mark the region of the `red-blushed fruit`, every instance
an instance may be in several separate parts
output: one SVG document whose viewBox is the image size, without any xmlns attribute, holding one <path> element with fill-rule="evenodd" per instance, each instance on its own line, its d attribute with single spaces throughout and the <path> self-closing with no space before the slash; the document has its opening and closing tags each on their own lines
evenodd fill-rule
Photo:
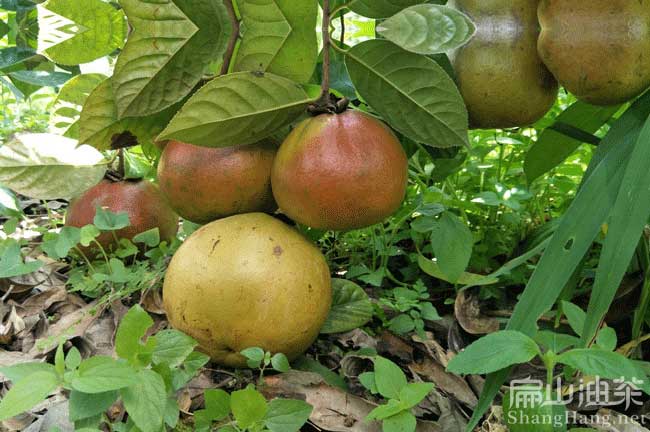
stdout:
<svg viewBox="0 0 650 432">
<path fill-rule="evenodd" d="M 237 214 L 255 212 L 274 212 L 277 208 L 271 190 L 271 169 L 278 146 L 269 140 L 248 146 L 221 148 L 209 148 L 196 146 L 176 141 L 168 141 L 158 167 L 158 177 L 161 189 L 170 204 L 180 216 L 195 223 L 206 223 L 222 218 Z"/>
<path fill-rule="evenodd" d="M 396 136 L 385 124 L 365 113 L 350 110 L 340 114 L 325 114 L 304 120 L 292 131 L 280 148 L 274 163 L 271 177 L 274 196 L 281 210 L 295 221 L 313 228 L 332 230 L 347 230 L 360 228 L 379 223 L 391 215 L 400 207 L 405 195 L 408 177 L 408 161 L 405 152 Z"/>
<path fill-rule="evenodd" d="M 66 225 L 80 228 L 93 223 L 97 207 L 104 208 L 113 213 L 127 213 L 131 225 L 116 232 L 117 238 L 133 239 L 136 235 L 155 228 L 159 229 L 161 240 L 171 240 L 175 235 L 178 229 L 178 217 L 170 207 L 155 184 L 147 181 L 131 181 L 111 182 L 106 180 L 93 187 L 77 198 L 72 201 L 66 215 Z M 97 239 L 104 249 L 109 250 L 115 247 L 115 240 L 113 234 L 109 232 L 104 232 Z"/>
</svg>

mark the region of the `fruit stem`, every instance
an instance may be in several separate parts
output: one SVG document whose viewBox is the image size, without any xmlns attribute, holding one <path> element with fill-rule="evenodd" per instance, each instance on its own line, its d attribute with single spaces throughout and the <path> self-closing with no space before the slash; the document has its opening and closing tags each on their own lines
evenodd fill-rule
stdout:
<svg viewBox="0 0 650 432">
<path fill-rule="evenodd" d="M 224 3 L 228 12 L 233 27 L 233 31 L 229 40 L 225 54 L 224 53 L 223 64 L 220 72 L 223 76 L 228 73 L 240 35 L 241 24 L 235 11 L 233 0 L 225 0 Z"/>
<path fill-rule="evenodd" d="M 331 100 L 329 92 L 330 88 L 330 64 L 331 60 L 330 55 L 331 44 L 330 27 L 330 0 L 323 0 L 323 19 L 322 26 L 323 48 L 323 59 L 322 82 L 321 102 L 331 103 Z"/>
<path fill-rule="evenodd" d="M 118 165 L 118 176 L 123 179 L 125 176 L 125 160 L 124 150 L 119 148 L 117 157 Z"/>
</svg>

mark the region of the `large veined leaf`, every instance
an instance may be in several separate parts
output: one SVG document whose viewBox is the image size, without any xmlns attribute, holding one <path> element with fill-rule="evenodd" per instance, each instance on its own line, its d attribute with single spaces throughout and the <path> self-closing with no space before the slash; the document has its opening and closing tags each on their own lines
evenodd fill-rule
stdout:
<svg viewBox="0 0 650 432">
<path fill-rule="evenodd" d="M 26 196 L 39 199 L 71 198 L 100 182 L 106 172 L 106 164 L 101 153 L 89 146 L 78 146 L 76 141 L 53 134 L 24 134 L 17 137 L 0 148 L 0 182 L 11 189 Z"/>
<path fill-rule="evenodd" d="M 70 80 L 63 86 L 59 92 L 51 110 L 50 125 L 53 132 L 76 140 L 79 136 L 79 129 L 78 120 L 83 106 L 89 94 L 102 82 L 107 78 L 101 74 L 83 74 L 75 77 Z"/>
<path fill-rule="evenodd" d="M 650 93 L 636 102 L 615 124 L 601 143 L 593 159 L 582 186 L 551 240 L 517 305 L 507 326 L 508 330 L 518 330 L 530 335 L 536 331 L 536 323 L 540 316 L 552 307 L 575 269 L 583 258 L 603 224 L 610 214 L 621 188 L 624 173 L 634 147 L 638 140 L 643 126 L 650 114 Z M 502 384 L 508 377 L 510 370 L 505 369 L 488 376 L 477 407 L 468 426 L 469 431 L 476 426 L 498 392 Z"/>
<path fill-rule="evenodd" d="M 160 112 L 183 99 L 199 82 L 210 63 L 222 57 L 232 30 L 227 11 L 222 0 L 119 0 L 134 30 L 117 61 L 113 80 L 119 118 L 144 116 Z"/>
<path fill-rule="evenodd" d="M 294 0 L 241 0 L 238 4 L 242 20 L 242 41 L 236 57 L 235 71 L 256 71 L 269 72 L 301 83 L 308 81 L 314 71 L 318 56 L 318 44 L 316 30 L 316 24 L 318 13 L 318 4 L 316 0 L 302 0 L 298 2 Z"/>
<path fill-rule="evenodd" d="M 402 11 L 381 23 L 376 29 L 377 33 L 408 51 L 425 55 L 430 55 L 442 53 L 458 48 L 468 42 L 476 32 L 476 27 L 469 17 L 457 10 L 449 7 L 432 4 L 423 4 L 410 7 Z"/>
<path fill-rule="evenodd" d="M 620 106 L 598 107 L 579 101 L 572 105 L 559 116 L 554 125 L 544 130 L 536 142 L 527 153 L 524 165 L 524 170 L 529 183 L 533 181 L 560 164 L 569 156 L 583 143 L 590 138 L 594 138 L 592 134 L 599 130 L 618 110 Z"/>
<path fill-rule="evenodd" d="M 113 148 L 119 148 L 137 144 L 144 145 L 152 144 L 155 138 L 164 128 L 176 111 L 178 103 L 160 113 L 144 117 L 118 118 L 118 111 L 110 78 L 95 88 L 87 98 L 82 110 L 79 121 L 79 143 L 88 144 L 100 150 L 107 150 Z"/>
<path fill-rule="evenodd" d="M 172 139 L 207 147 L 223 147 L 252 144 L 272 134 L 293 121 L 304 111 L 311 100 L 302 87 L 295 83 L 284 78 L 270 74 L 240 72 L 216 78 L 198 91 L 190 99 L 159 136 L 161 140 Z"/>
<path fill-rule="evenodd" d="M 7 74 L 13 79 L 33 86 L 42 87 L 58 87 L 64 85 L 67 81 L 73 77 L 73 75 L 69 73 L 38 70 L 20 70 Z"/>
<path fill-rule="evenodd" d="M 436 62 L 426 57 L 405 51 L 392 43 L 384 40 L 370 40 L 357 45 L 348 51 L 346 58 L 346 64 L 352 80 L 359 94 L 394 128 L 412 140 L 436 147 L 468 146 L 468 114 L 463 100 L 454 82 Z"/>
<path fill-rule="evenodd" d="M 39 6 L 39 51 L 57 63 L 65 65 L 76 65 L 89 62 L 105 56 L 122 47 L 127 34 L 127 26 L 125 17 L 122 11 L 101 0 L 85 0 L 81 2 L 77 0 L 49 0 Z"/>
<path fill-rule="evenodd" d="M 353 12 L 366 17 L 379 19 L 382 18 L 387 18 L 397 13 L 401 10 L 410 6 L 424 3 L 428 0 L 352 0 L 349 7 Z"/>
<path fill-rule="evenodd" d="M 333 299 L 332 308 L 324 325 L 320 332 L 325 334 L 346 332 L 362 326 L 372 319 L 373 313 L 373 306 L 368 296 L 364 290 L 354 282 L 342 279 L 332 279 Z"/>
</svg>

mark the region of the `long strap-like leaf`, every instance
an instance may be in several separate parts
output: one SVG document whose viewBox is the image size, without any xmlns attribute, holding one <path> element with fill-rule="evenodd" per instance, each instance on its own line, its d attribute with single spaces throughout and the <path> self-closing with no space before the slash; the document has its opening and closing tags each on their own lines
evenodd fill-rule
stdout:
<svg viewBox="0 0 650 432">
<path fill-rule="evenodd" d="M 610 215 L 616 201 L 631 154 L 637 142 L 643 126 L 650 112 L 650 93 L 636 102 L 615 124 L 600 146 L 587 173 L 583 184 L 570 208 L 565 215 L 519 301 L 507 326 L 508 330 L 517 330 L 531 335 L 535 332 L 538 319 L 552 307 L 572 273 L 591 245 L 601 226 Z M 470 432 L 479 422 L 484 413 L 488 410 L 501 385 L 508 378 L 509 370 L 503 370 L 488 376 L 477 407 L 467 429 Z"/>
</svg>

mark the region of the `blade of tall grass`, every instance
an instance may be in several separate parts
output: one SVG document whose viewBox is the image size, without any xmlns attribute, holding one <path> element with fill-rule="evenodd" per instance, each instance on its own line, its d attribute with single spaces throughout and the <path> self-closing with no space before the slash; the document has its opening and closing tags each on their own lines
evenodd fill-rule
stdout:
<svg viewBox="0 0 650 432">
<path fill-rule="evenodd" d="M 583 347 L 587 347 L 595 336 L 602 321 L 613 300 L 637 247 L 641 234 L 650 214 L 650 172 L 647 168 L 647 162 L 650 158 L 650 120 L 648 117 L 631 153 L 610 219 L 608 233 L 604 242 L 591 295 L 581 342 Z"/>
<path fill-rule="evenodd" d="M 508 324 L 507 329 L 518 330 L 530 335 L 535 334 L 537 321 L 541 315 L 550 310 L 578 265 L 588 250 L 601 227 L 608 217 L 616 201 L 630 156 L 650 112 L 650 92 L 634 104 L 614 125 L 597 150 L 580 189 L 548 246 L 518 303 Z M 507 378 L 510 371 L 506 369 L 489 375 L 477 406 L 466 430 L 471 431 L 489 408 L 501 385 Z"/>
</svg>

